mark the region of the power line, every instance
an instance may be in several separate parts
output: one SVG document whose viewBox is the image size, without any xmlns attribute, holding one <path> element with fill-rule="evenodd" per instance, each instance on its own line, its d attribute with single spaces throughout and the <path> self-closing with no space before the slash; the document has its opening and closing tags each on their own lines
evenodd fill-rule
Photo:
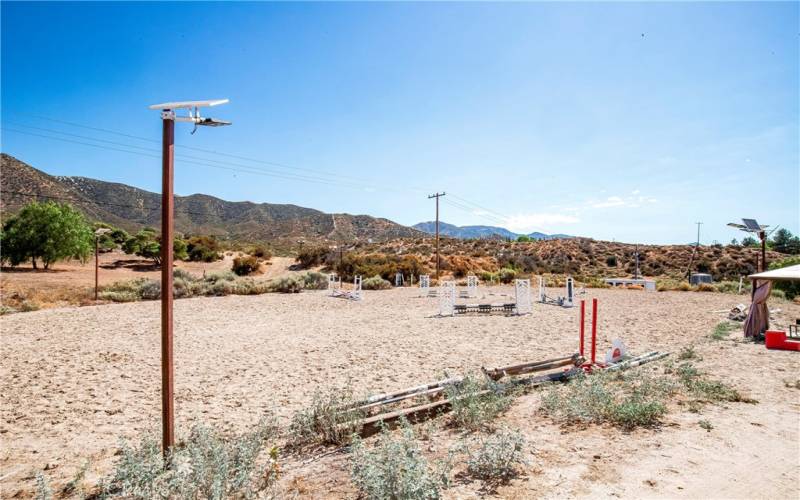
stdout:
<svg viewBox="0 0 800 500">
<path fill-rule="evenodd" d="M 374 189 L 375 182 L 361 177 L 341 175 L 321 170 L 292 166 L 277 162 L 268 161 L 236 154 L 183 145 L 176 145 L 180 148 L 287 169 L 313 173 L 320 177 L 301 175 L 262 169 L 254 166 L 209 158 L 180 154 L 181 162 L 238 172 L 269 176 L 283 179 L 359 189 Z M 505 224 L 512 218 L 508 216 L 450 192 L 452 197 L 460 201 L 444 200 L 448 205 L 496 224 Z M 15 113 L 70 126 L 158 144 L 160 141 L 154 139 L 100 127 L 90 126 L 65 120 L 33 114 Z M 11 122 L 23 127 L 118 146 L 156 153 L 161 153 L 156 149 L 76 134 Z M 69 140 L 62 138 L 37 134 L 28 131 L 16 130 L 3 127 L 4 130 L 65 142 L 69 142 L 103 149 L 101 145 Z M 104 149 L 149 157 L 161 157 L 144 153 L 111 147 L 104 147 Z M 390 186 L 382 188 L 405 193 L 405 190 Z M 357 184 L 353 182 L 342 181 L 342 179 L 349 179 L 366 184 Z M 417 191 L 424 192 L 420 189 L 413 188 Z"/>
</svg>

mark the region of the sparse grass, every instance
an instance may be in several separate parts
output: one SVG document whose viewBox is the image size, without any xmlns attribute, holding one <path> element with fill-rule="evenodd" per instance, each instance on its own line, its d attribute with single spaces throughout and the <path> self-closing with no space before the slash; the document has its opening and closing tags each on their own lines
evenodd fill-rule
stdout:
<svg viewBox="0 0 800 500">
<path fill-rule="evenodd" d="M 698 423 L 700 427 L 704 429 L 708 432 L 709 432 L 714 428 L 711 422 L 707 420 L 700 420 Z"/>
<path fill-rule="evenodd" d="M 543 398 L 543 410 L 555 420 L 565 424 L 577 423 L 590 424 L 610 423 L 625 429 L 654 426 L 667 411 L 666 405 L 667 399 L 677 391 L 676 384 L 668 377 L 657 377 L 645 372 L 638 371 L 634 373 L 616 372 L 596 372 L 591 375 L 581 375 L 564 386 L 552 386 Z"/>
<path fill-rule="evenodd" d="M 503 391 L 498 384 L 477 374 L 467 374 L 460 383 L 449 385 L 445 388 L 445 394 L 451 402 L 451 417 L 453 425 L 473 431 L 486 427 L 494 418 L 506 410 L 513 401 L 514 394 L 509 391 Z"/>
<path fill-rule="evenodd" d="M 350 443 L 353 438 L 361 429 L 361 420 L 365 417 L 365 412 L 355 409 L 347 412 L 342 409 L 354 407 L 356 401 L 349 383 L 344 389 L 330 389 L 324 392 L 319 390 L 315 392 L 309 405 L 295 414 L 292 419 L 289 430 L 289 438 L 290 444 L 296 447 L 300 447 L 312 444 L 333 445 L 342 445 Z"/>
<path fill-rule="evenodd" d="M 449 475 L 452 467 L 449 459 L 430 464 L 420 449 L 411 426 L 404 421 L 397 436 L 384 429 L 373 447 L 369 449 L 361 439 L 355 439 L 353 447 L 351 477 L 363 498 L 379 500 L 399 499 L 418 500 L 440 499 L 441 491 L 449 485 Z"/>
<path fill-rule="evenodd" d="M 722 321 L 716 325 L 710 337 L 715 340 L 722 340 L 728 337 L 734 330 L 738 328 L 738 325 L 728 321 Z"/>
<path fill-rule="evenodd" d="M 702 359 L 696 352 L 693 345 L 689 345 L 682 348 L 677 356 L 678 360 L 698 360 Z"/>
<path fill-rule="evenodd" d="M 0 316 L 13 313 L 18 312 L 18 310 L 12 307 L 5 305 L 0 305 Z"/>
<path fill-rule="evenodd" d="M 756 403 L 757 401 L 743 396 L 736 389 L 729 386 L 720 381 L 714 380 L 709 378 L 698 370 L 693 364 L 687 362 L 679 365 L 675 371 L 680 381 L 688 391 L 689 395 L 694 397 L 701 402 L 735 402 Z"/>
<path fill-rule="evenodd" d="M 527 463 L 524 457 L 525 441 L 520 431 L 503 429 L 498 431 L 487 438 L 481 439 L 478 447 L 475 451 L 467 449 L 468 456 L 467 471 L 471 476 L 493 484 L 506 482 L 518 474 L 519 467 Z"/>
<path fill-rule="evenodd" d="M 267 446 L 267 441 L 274 438 L 276 431 L 275 423 L 268 419 L 259 423 L 252 432 L 228 436 L 208 427 L 195 426 L 188 437 L 176 446 L 168 458 L 171 467 L 165 467 L 158 439 L 146 434 L 135 447 L 124 442 L 114 473 L 103 484 L 102 497 L 116 497 L 142 499 L 165 498 L 205 498 L 209 499 L 238 498 L 248 498 L 266 490 L 277 478 L 277 447 L 268 449 L 265 467 L 257 466 L 260 456 Z"/>
</svg>

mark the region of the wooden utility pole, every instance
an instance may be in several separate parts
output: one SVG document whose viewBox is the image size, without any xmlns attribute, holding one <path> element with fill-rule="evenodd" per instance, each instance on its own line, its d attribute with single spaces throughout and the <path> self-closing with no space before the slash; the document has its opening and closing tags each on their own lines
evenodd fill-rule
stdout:
<svg viewBox="0 0 800 500">
<path fill-rule="evenodd" d="M 174 118 L 162 115 L 163 129 L 162 170 L 161 257 L 161 338 L 162 364 L 162 446 L 165 457 L 174 446 L 175 441 L 174 426 L 174 372 L 173 349 L 173 221 L 174 200 L 173 196 L 174 178 Z"/>
<path fill-rule="evenodd" d="M 435 274 L 437 282 L 440 276 L 440 263 L 439 242 L 440 238 L 439 231 L 439 198 L 445 195 L 445 192 L 440 193 L 436 193 L 428 196 L 428 199 L 435 198 L 436 202 L 436 221 L 435 225 L 436 239 L 436 272 Z"/>
<path fill-rule="evenodd" d="M 697 226 L 697 237 L 696 246 L 699 247 L 700 243 L 700 226 L 704 223 L 702 222 L 697 222 L 695 223 Z"/>
</svg>

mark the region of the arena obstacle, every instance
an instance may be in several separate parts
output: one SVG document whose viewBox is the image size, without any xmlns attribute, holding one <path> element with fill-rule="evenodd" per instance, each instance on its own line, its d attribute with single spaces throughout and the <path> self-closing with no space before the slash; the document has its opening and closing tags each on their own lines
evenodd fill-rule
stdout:
<svg viewBox="0 0 800 500">
<path fill-rule="evenodd" d="M 459 298 L 476 298 L 477 296 L 478 280 L 477 276 L 471 275 L 467 277 L 467 289 L 459 291 Z"/>
<path fill-rule="evenodd" d="M 395 287 L 400 287 L 404 286 L 404 278 L 403 274 L 398 272 L 395 276 Z"/>
<path fill-rule="evenodd" d="M 337 276 L 334 272 L 328 275 L 328 288 L 327 288 L 329 296 L 334 296 L 336 292 L 342 290 L 342 286 L 341 277 L 337 282 Z"/>
<path fill-rule="evenodd" d="M 430 288 L 430 275 L 420 275 L 419 279 L 420 297 L 434 297 L 438 296 L 437 290 Z"/>
<path fill-rule="evenodd" d="M 362 277 L 358 275 L 354 277 L 353 288 L 352 290 L 344 290 L 341 286 L 341 279 L 339 282 L 339 287 L 332 290 L 331 296 L 336 297 L 343 298 L 351 300 L 361 300 L 362 296 Z M 329 287 L 330 285 L 330 278 L 329 280 Z"/>
<path fill-rule="evenodd" d="M 454 316 L 458 314 L 466 314 L 471 313 L 488 314 L 499 312 L 508 315 L 522 315 L 532 313 L 530 294 L 530 279 L 517 279 L 515 282 L 515 302 L 511 303 L 493 304 L 456 304 L 455 282 L 450 281 L 442 282 L 439 289 L 440 316 Z"/>
<path fill-rule="evenodd" d="M 539 276 L 538 280 L 539 288 L 539 295 L 538 293 L 539 303 L 556 305 L 564 307 L 573 307 L 575 298 L 575 290 L 574 279 L 571 277 L 567 277 L 566 284 L 567 295 L 564 297 L 559 296 L 557 297 L 548 297 L 546 289 L 546 282 L 544 276 Z"/>
</svg>

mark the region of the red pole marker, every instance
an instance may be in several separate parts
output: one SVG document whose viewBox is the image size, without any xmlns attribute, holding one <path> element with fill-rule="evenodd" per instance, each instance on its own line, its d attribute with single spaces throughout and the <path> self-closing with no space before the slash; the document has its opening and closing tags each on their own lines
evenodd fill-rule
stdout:
<svg viewBox="0 0 800 500">
<path fill-rule="evenodd" d="M 584 358 L 584 348 L 585 326 L 585 300 L 581 300 L 580 307 L 580 356 Z"/>
<path fill-rule="evenodd" d="M 597 309 L 598 301 L 594 297 L 592 305 L 592 345 L 591 362 L 594 366 L 596 359 L 596 345 L 597 323 Z"/>
</svg>

